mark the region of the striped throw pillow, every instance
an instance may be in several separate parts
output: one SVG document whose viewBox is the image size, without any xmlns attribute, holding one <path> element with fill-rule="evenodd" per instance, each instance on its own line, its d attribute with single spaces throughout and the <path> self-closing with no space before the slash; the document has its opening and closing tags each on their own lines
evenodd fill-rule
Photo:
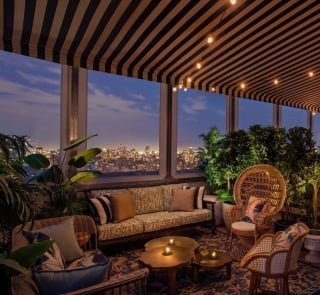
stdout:
<svg viewBox="0 0 320 295">
<path fill-rule="evenodd" d="M 96 222 L 101 225 L 105 224 L 109 222 L 113 221 L 113 216 L 111 206 L 110 196 L 109 195 L 105 195 L 105 196 L 98 197 L 89 199 L 89 205 L 91 213 Z"/>
</svg>

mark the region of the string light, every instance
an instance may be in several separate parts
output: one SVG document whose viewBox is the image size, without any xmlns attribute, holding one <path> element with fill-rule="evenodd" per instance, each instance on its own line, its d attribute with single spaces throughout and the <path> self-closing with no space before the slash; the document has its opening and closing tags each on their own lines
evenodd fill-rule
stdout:
<svg viewBox="0 0 320 295">
<path fill-rule="evenodd" d="M 241 83 L 240 86 L 241 89 L 245 89 L 246 86 L 245 83 Z"/>
<path fill-rule="evenodd" d="M 278 85 L 279 83 L 278 79 L 274 79 L 274 81 L 273 81 L 275 85 Z"/>
<path fill-rule="evenodd" d="M 174 93 L 175 92 L 177 91 L 177 87 L 174 86 L 172 89 Z"/>
<path fill-rule="evenodd" d="M 188 77 L 187 79 L 187 83 L 188 81 L 189 83 L 192 81 L 191 77 Z"/>
<path fill-rule="evenodd" d="M 215 87 L 211 87 L 211 91 L 214 92 L 215 91 Z"/>
<path fill-rule="evenodd" d="M 309 73 L 309 77 L 313 77 L 314 75 L 313 71 L 310 71 Z"/>
<path fill-rule="evenodd" d="M 197 62 L 196 67 L 197 69 L 201 69 L 202 66 L 200 62 Z"/>
<path fill-rule="evenodd" d="M 230 0 L 230 4 L 235 5 L 237 1 L 235 0 Z"/>
<path fill-rule="evenodd" d="M 209 44 L 213 43 L 214 39 L 212 36 L 209 36 L 207 39 L 207 43 Z"/>
</svg>

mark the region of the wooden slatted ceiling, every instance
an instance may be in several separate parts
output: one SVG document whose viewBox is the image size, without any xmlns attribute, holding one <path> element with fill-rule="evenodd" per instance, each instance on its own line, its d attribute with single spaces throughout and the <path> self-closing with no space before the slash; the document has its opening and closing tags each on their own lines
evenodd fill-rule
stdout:
<svg viewBox="0 0 320 295">
<path fill-rule="evenodd" d="M 183 83 L 192 88 L 210 91 L 213 86 L 218 93 L 280 104 L 320 112 L 320 0 L 264 1 L 250 1 L 238 0 L 237 6 L 232 6 L 228 0 L 173 0 L 78 0 L 0 0 L 0 49 L 55 62 L 122 75 L 176 85 Z M 206 38 L 211 35 L 216 40 L 211 44 L 206 43 Z M 195 64 L 200 61 L 203 65 L 201 69 L 196 69 Z M 273 85 L 273 79 L 279 79 L 279 85 Z M 241 81 L 247 85 L 243 91 L 240 86 Z M 313 77 L 308 76 L 309 71 L 315 72 Z M 186 80 L 189 76 L 193 79 L 189 84 Z"/>
</svg>

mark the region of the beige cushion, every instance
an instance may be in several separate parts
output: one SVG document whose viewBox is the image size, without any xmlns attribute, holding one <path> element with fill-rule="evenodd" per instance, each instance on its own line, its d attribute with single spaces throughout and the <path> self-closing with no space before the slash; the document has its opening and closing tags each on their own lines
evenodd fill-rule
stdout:
<svg viewBox="0 0 320 295">
<path fill-rule="evenodd" d="M 134 210 L 132 194 L 130 191 L 124 193 L 110 196 L 111 201 L 111 205 L 113 217 L 114 222 L 120 222 L 128 219 L 134 217 L 135 213 Z"/>
<path fill-rule="evenodd" d="M 173 189 L 172 192 L 172 198 L 170 206 L 169 211 L 193 211 L 194 209 L 195 188 L 191 188 L 186 190 L 182 189 Z"/>
<path fill-rule="evenodd" d="M 50 225 L 49 226 L 37 229 L 36 231 L 44 233 L 54 240 L 58 245 L 66 262 L 69 262 L 81 257 L 83 255 L 83 251 L 78 244 L 74 230 L 74 224 L 73 217 L 71 217 L 59 223 Z"/>
<path fill-rule="evenodd" d="M 238 222 L 233 222 L 231 226 L 232 226 L 232 229 L 239 231 L 247 232 L 248 231 L 255 231 L 255 224 L 244 221 L 236 221 Z"/>
</svg>

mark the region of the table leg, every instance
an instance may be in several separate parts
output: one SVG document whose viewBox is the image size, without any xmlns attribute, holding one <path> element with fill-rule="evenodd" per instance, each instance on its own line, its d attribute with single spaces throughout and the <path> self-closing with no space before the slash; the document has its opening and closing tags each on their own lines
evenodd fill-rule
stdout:
<svg viewBox="0 0 320 295">
<path fill-rule="evenodd" d="M 176 293 L 176 272 L 177 272 L 176 268 L 169 268 L 168 271 L 168 291 L 169 295 L 175 295 Z"/>
<path fill-rule="evenodd" d="M 231 263 L 232 262 L 226 264 L 226 271 L 227 277 L 226 275 L 227 280 L 230 280 L 231 278 Z"/>
<path fill-rule="evenodd" d="M 192 264 L 192 279 L 194 283 L 197 283 L 199 280 L 199 266 L 194 264 Z"/>
</svg>

